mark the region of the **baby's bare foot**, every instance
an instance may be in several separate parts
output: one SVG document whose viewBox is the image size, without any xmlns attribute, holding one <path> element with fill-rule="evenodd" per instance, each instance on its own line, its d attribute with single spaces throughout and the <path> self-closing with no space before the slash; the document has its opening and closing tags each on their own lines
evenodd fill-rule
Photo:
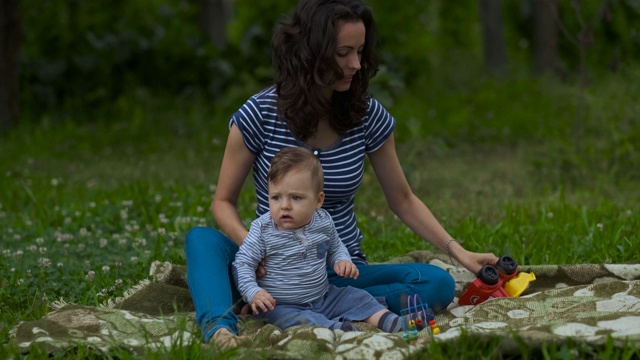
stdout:
<svg viewBox="0 0 640 360">
<path fill-rule="evenodd" d="M 211 339 L 221 348 L 225 349 L 232 348 L 238 346 L 242 342 L 248 340 L 245 336 L 238 336 L 232 333 L 226 328 L 222 328 L 215 332 Z"/>
</svg>

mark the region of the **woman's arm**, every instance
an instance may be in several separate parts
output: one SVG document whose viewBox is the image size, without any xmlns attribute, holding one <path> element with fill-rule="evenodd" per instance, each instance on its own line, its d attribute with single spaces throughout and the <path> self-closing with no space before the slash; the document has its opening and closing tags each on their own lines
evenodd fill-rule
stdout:
<svg viewBox="0 0 640 360">
<path fill-rule="evenodd" d="M 474 253 L 466 250 L 455 241 L 448 242 L 452 238 L 445 230 L 427 207 L 418 197 L 414 195 L 403 172 L 396 152 L 393 133 L 378 150 L 369 154 L 369 158 L 390 208 L 410 229 L 442 251 L 447 251 L 447 243 L 449 243 L 449 255 L 475 274 L 485 264 L 495 264 L 497 258 L 494 254 L 486 253 Z"/>
<path fill-rule="evenodd" d="M 248 231 L 242 222 L 237 207 L 237 203 L 240 192 L 244 183 L 255 160 L 255 156 L 248 149 L 244 143 L 240 130 L 232 124 L 228 137 L 219 174 L 217 186 L 212 203 L 210 208 L 214 218 L 221 230 L 233 241 L 240 246 L 247 235 Z"/>
</svg>

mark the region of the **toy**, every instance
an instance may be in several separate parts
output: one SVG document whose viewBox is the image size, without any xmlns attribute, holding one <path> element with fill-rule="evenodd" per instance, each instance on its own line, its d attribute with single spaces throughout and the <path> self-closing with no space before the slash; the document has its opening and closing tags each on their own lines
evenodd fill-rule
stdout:
<svg viewBox="0 0 640 360">
<path fill-rule="evenodd" d="M 403 339 L 409 343 L 413 343 L 417 341 L 419 337 L 419 331 L 429 326 L 433 335 L 439 334 L 440 330 L 436 324 L 434 312 L 425 304 L 423 304 L 419 296 L 416 294 L 407 298 L 407 308 L 401 310 L 401 315 L 403 319 L 403 333 L 402 335 Z"/>
<path fill-rule="evenodd" d="M 495 265 L 486 265 L 478 272 L 477 277 L 469 286 L 459 298 L 459 305 L 476 305 L 485 301 L 490 298 L 513 297 L 518 297 L 528 286 L 529 282 L 534 281 L 536 276 L 531 273 L 522 273 L 518 274 L 518 264 L 511 256 L 503 255 Z"/>
<path fill-rule="evenodd" d="M 535 281 L 536 277 L 533 273 L 527 273 L 521 272 L 515 277 L 508 281 L 504 286 L 505 291 L 512 297 L 519 297 L 526 289 L 531 281 Z"/>
</svg>

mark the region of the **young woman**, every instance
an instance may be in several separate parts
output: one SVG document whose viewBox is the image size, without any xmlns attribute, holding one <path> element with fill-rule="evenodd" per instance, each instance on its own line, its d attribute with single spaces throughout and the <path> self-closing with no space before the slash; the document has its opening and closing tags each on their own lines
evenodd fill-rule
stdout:
<svg viewBox="0 0 640 360">
<path fill-rule="evenodd" d="M 220 230 L 197 227 L 186 236 L 186 250 L 189 286 L 195 304 L 197 320 L 206 342 L 212 337 L 221 345 L 234 345 L 242 338 L 237 336 L 237 318 L 232 310 L 234 302 L 240 298 L 230 278 L 230 267 L 237 251 L 248 231 L 242 222 L 237 209 L 237 202 L 243 183 L 252 169 L 258 202 L 257 217 L 269 211 L 267 173 L 272 157 L 283 147 L 303 146 L 312 150 L 322 164 L 325 178 L 323 208 L 331 215 L 340 236 L 360 274 L 358 279 L 342 278 L 329 269 L 329 282 L 339 287 L 348 285 L 366 290 L 375 297 L 384 298 L 390 310 L 399 313 L 403 296 L 417 294 L 434 310 L 443 309 L 453 300 L 455 282 L 445 270 L 426 264 L 400 264 L 368 265 L 361 247 L 362 234 L 356 226 L 354 210 L 355 193 L 363 177 L 365 155 L 369 159 L 391 210 L 416 234 L 448 254 L 475 274 L 484 264 L 494 263 L 498 260 L 494 254 L 470 252 L 461 247 L 438 222 L 424 203 L 413 194 L 403 173 L 396 152 L 393 131 L 396 120 L 368 92 L 369 81 L 378 71 L 376 52 L 376 30 L 372 10 L 361 0 L 300 0 L 292 16 L 281 24 L 274 34 L 272 42 L 275 84 L 253 96 L 230 118 L 230 129 L 211 210 Z M 258 275 L 264 274 L 264 268 L 258 267 Z"/>
</svg>

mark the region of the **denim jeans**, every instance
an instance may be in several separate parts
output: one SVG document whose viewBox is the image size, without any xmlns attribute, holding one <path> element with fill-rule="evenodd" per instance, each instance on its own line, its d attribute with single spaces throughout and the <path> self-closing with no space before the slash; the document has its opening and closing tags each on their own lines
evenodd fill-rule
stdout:
<svg viewBox="0 0 640 360">
<path fill-rule="evenodd" d="M 233 311 L 234 304 L 241 300 L 232 277 L 231 266 L 239 247 L 215 228 L 196 227 L 187 234 L 185 247 L 187 263 L 187 275 L 189 287 L 196 310 L 196 320 L 202 332 L 205 343 L 219 328 L 226 328 L 233 333 L 237 333 L 237 317 Z M 357 280 L 338 276 L 332 269 L 328 270 L 330 283 L 339 287 L 352 286 L 366 290 L 377 298 L 384 299 L 391 311 L 398 314 L 406 307 L 406 297 L 418 294 L 423 302 L 436 311 L 444 308 L 453 300 L 455 287 L 453 279 L 444 269 L 431 265 L 418 263 L 401 264 L 358 265 L 360 274 Z"/>
</svg>

